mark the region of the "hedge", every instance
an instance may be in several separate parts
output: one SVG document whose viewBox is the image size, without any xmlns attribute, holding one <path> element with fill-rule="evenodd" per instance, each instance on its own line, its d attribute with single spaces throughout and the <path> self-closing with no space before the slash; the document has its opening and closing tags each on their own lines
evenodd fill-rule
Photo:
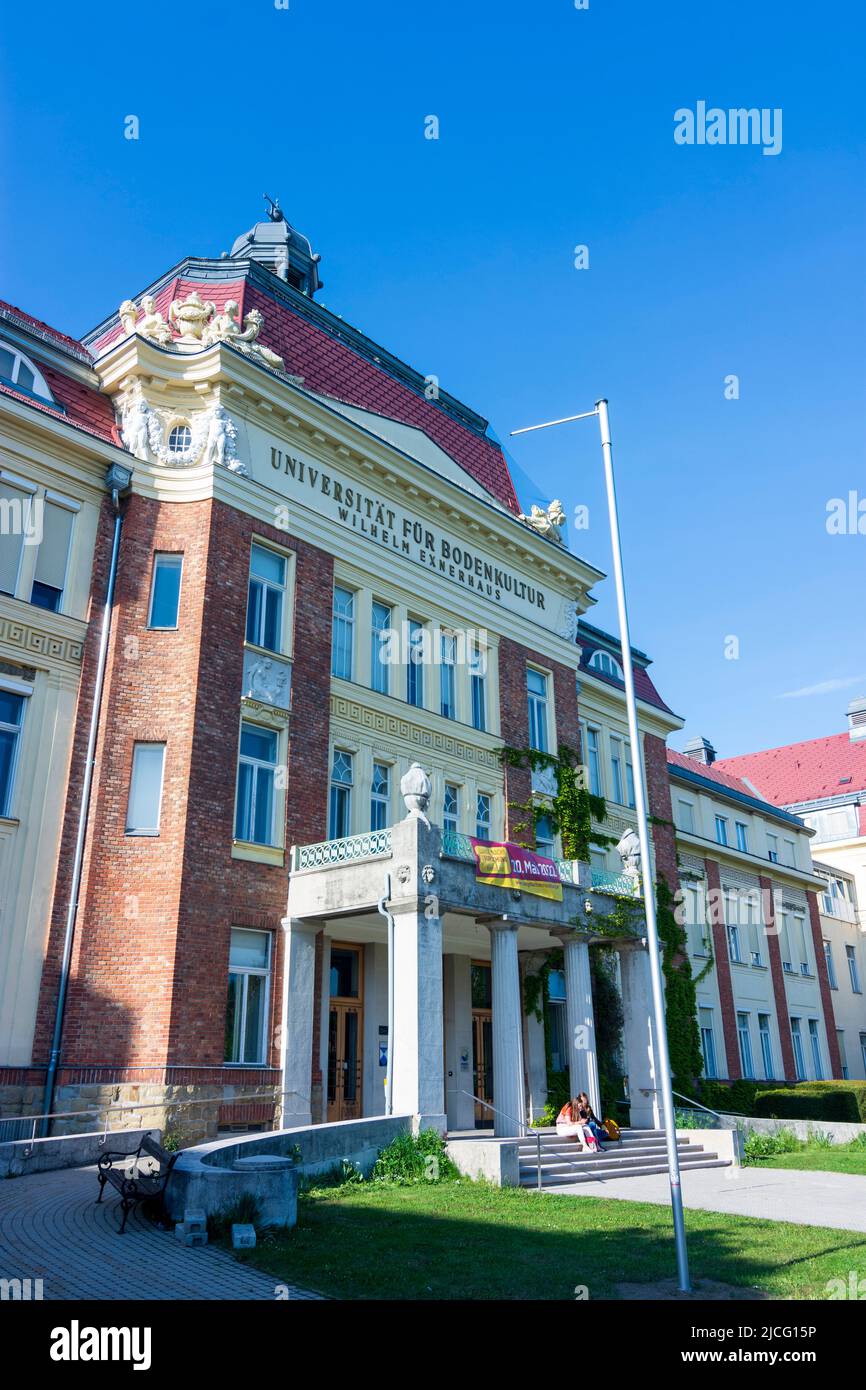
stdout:
<svg viewBox="0 0 866 1390">
<path fill-rule="evenodd" d="M 761 1091 L 755 1099 L 754 1115 L 763 1117 L 866 1123 L 866 1083 L 845 1081 L 803 1083 L 790 1087 Z"/>
</svg>

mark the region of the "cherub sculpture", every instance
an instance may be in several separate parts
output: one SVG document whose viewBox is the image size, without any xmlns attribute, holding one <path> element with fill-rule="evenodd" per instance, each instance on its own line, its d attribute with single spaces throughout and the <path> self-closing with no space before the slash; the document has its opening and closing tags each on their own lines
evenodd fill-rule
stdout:
<svg viewBox="0 0 866 1390">
<path fill-rule="evenodd" d="M 558 499 L 554 499 L 546 510 L 533 503 L 529 516 L 521 514 L 520 519 L 539 534 L 559 544 L 564 544 L 560 529 L 565 525 L 566 516 L 561 503 Z"/>
</svg>

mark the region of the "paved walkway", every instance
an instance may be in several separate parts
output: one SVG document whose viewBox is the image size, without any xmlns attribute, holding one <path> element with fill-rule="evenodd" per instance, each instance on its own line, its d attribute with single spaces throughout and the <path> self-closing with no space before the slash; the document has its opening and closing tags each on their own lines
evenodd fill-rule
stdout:
<svg viewBox="0 0 866 1390">
<path fill-rule="evenodd" d="M 866 1176 L 802 1170 L 733 1167 L 683 1170 L 681 1176 L 684 1207 L 839 1229 L 866 1232 Z M 597 1182 L 545 1187 L 546 1191 L 585 1197 L 600 1197 L 669 1205 L 670 1193 L 667 1173 L 641 1177 L 619 1178 Z"/>
<path fill-rule="evenodd" d="M 101 1205 L 95 1205 L 98 1186 L 95 1167 L 35 1174 L 0 1182 L 0 1278 L 42 1278 L 45 1300 L 110 1299 L 213 1300 L 275 1300 L 275 1278 L 247 1267 L 216 1247 L 186 1248 L 169 1232 L 159 1230 L 134 1210 L 123 1235 L 118 1234 L 121 1203 L 106 1192 Z M 318 1295 L 290 1287 L 291 1299 L 316 1299 Z"/>
</svg>

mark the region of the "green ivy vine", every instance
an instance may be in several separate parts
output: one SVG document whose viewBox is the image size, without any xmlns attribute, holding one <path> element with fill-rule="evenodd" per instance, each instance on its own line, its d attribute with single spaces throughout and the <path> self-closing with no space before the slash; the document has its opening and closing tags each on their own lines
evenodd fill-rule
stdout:
<svg viewBox="0 0 866 1390">
<path fill-rule="evenodd" d="M 588 861 L 590 844 L 602 845 L 614 842 L 612 837 L 602 835 L 593 826 L 593 821 L 600 823 L 606 819 L 607 809 L 604 797 L 593 794 L 581 783 L 579 758 L 575 751 L 562 744 L 555 755 L 528 748 L 520 749 L 506 745 L 499 749 L 497 755 L 504 766 L 522 769 L 537 770 L 548 767 L 554 770 L 557 790 L 547 803 L 531 798 L 526 802 L 509 802 L 509 807 L 525 817 L 511 827 L 514 835 L 525 834 L 531 825 L 533 830 L 540 819 L 548 817 L 561 838 L 563 859 Z M 516 839 L 525 849 L 531 847 Z"/>
</svg>

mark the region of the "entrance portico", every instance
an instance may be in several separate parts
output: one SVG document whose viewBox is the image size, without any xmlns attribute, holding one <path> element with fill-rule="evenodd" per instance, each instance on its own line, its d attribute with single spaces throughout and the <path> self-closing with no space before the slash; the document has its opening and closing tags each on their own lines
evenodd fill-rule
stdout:
<svg viewBox="0 0 866 1390">
<path fill-rule="evenodd" d="M 518 1135 L 543 1105 L 546 1088 L 543 1029 L 524 1013 L 520 961 L 538 960 L 558 946 L 564 950 L 571 1090 L 587 1090 L 596 1109 L 600 1109 L 595 1033 L 590 982 L 589 946 L 601 942 L 620 951 L 624 992 L 627 986 L 625 1045 L 629 1074 L 644 1091 L 652 1081 L 649 974 L 631 962 L 647 958 L 639 938 L 598 929 L 594 922 L 613 911 L 615 899 L 590 887 L 588 866 L 561 861 L 562 902 L 477 881 L 469 837 L 442 831 L 414 816 L 384 831 L 293 849 L 286 929 L 283 1016 L 283 1068 L 287 1115 L 295 1125 L 323 1119 L 309 1098 L 315 1010 L 320 1010 L 321 1062 L 328 1104 L 340 1093 L 347 1067 L 356 1066 L 360 1093 L 351 1097 L 358 1117 L 384 1114 L 386 1069 L 393 1059 L 393 1114 L 411 1114 L 417 1127 L 460 1130 L 473 1128 L 479 1108 L 498 1137 Z M 360 954 L 354 1001 L 331 965 L 332 955 L 354 949 Z M 388 925 L 378 906 L 381 900 L 394 921 L 394 1038 L 388 1035 Z M 333 1043 L 346 1039 L 333 1017 L 354 1004 L 356 1039 L 351 1056 L 341 1055 Z M 321 994 L 314 999 L 313 966 L 319 934 L 324 945 Z M 492 1072 L 492 1102 L 479 1091 L 479 1076 Z M 485 985 L 484 971 L 490 974 L 490 998 L 475 1000 Z"/>
</svg>

